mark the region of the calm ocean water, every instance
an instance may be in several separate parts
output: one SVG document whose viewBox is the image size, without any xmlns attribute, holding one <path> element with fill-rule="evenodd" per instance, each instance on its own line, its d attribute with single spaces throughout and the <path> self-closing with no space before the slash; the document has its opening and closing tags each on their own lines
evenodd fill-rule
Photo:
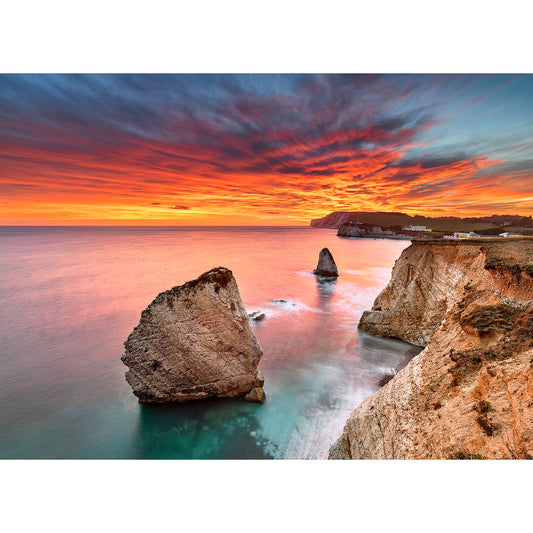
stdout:
<svg viewBox="0 0 533 533">
<path fill-rule="evenodd" d="M 399 341 L 375 338 L 357 331 L 356 325 L 363 310 L 368 309 L 389 278 L 392 266 L 408 241 L 339 239 L 335 230 L 303 228 L 178 228 L 174 227 L 54 228 L 0 227 L 0 458 L 234 458 L 314 459 L 327 457 L 328 448 L 340 434 L 350 412 L 364 399 L 379 388 L 379 379 L 410 360 L 420 349 Z M 262 310 L 268 318 L 253 327 L 264 352 L 259 368 L 264 372 L 267 401 L 263 406 L 239 400 L 207 400 L 178 405 L 142 405 L 137 402 L 124 378 L 125 367 L 120 360 L 124 341 L 138 322 L 141 312 L 158 293 L 183 283 L 218 265 L 232 269 L 248 312 Z M 331 249 L 341 275 L 336 282 L 320 282 L 311 272 L 324 245 Z"/>
</svg>

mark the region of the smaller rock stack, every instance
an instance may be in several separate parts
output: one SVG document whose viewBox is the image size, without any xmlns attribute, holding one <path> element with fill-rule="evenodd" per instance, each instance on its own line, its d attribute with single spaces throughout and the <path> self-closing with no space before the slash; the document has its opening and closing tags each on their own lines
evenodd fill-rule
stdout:
<svg viewBox="0 0 533 533">
<path fill-rule="evenodd" d="M 320 276 L 329 277 L 338 277 L 338 272 L 336 264 L 331 253 L 328 248 L 323 248 L 320 252 L 319 259 L 317 267 L 313 272 L 315 274 Z"/>
</svg>

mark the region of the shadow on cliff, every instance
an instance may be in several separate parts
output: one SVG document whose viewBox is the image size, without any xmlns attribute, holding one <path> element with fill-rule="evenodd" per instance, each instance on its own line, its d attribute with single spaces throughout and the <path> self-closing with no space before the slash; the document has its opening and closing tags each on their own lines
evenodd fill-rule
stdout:
<svg viewBox="0 0 533 533">
<path fill-rule="evenodd" d="M 166 459 L 265 459 L 274 458 L 264 448 L 269 444 L 261 439 L 256 411 L 263 406 L 246 402 L 241 399 L 206 399 L 180 404 L 139 404 L 139 414 L 138 425 L 135 437 L 139 458 Z"/>
</svg>

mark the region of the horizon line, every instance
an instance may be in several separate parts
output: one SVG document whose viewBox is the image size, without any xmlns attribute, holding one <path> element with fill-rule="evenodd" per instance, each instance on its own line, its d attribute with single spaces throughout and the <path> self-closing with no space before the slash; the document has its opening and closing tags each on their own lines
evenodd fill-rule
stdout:
<svg viewBox="0 0 533 533">
<path fill-rule="evenodd" d="M 180 227 L 184 228 L 195 227 L 312 227 L 309 225 L 293 225 L 287 224 L 283 225 L 275 224 L 274 225 L 270 224 L 260 225 L 255 224 L 251 225 L 241 224 L 236 225 L 218 224 L 178 225 L 174 224 L 0 224 L 0 228 L 17 227 L 155 227 L 153 228 L 162 227 Z M 325 228 L 317 228 L 321 230 Z"/>
</svg>

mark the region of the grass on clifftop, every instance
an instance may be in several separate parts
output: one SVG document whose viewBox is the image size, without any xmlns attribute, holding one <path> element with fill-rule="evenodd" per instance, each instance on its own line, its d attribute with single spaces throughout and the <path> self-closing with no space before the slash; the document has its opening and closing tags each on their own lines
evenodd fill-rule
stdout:
<svg viewBox="0 0 533 533">
<path fill-rule="evenodd" d="M 412 241 L 412 245 L 419 245 L 423 246 L 432 245 L 436 245 L 444 247 L 464 246 L 479 247 L 486 256 L 485 268 L 489 270 L 492 269 L 504 269 L 520 277 L 522 271 L 533 277 L 533 237 L 521 237 L 517 238 L 466 239 L 449 240 L 431 239 L 425 240 L 421 239 Z"/>
<path fill-rule="evenodd" d="M 505 266 L 511 270 L 518 268 L 519 269 L 526 270 L 529 274 L 533 273 L 533 239 L 529 238 L 517 238 L 515 239 L 500 239 L 492 241 L 489 240 L 484 242 L 482 247 L 486 254 L 487 258 L 487 267 Z"/>
</svg>

